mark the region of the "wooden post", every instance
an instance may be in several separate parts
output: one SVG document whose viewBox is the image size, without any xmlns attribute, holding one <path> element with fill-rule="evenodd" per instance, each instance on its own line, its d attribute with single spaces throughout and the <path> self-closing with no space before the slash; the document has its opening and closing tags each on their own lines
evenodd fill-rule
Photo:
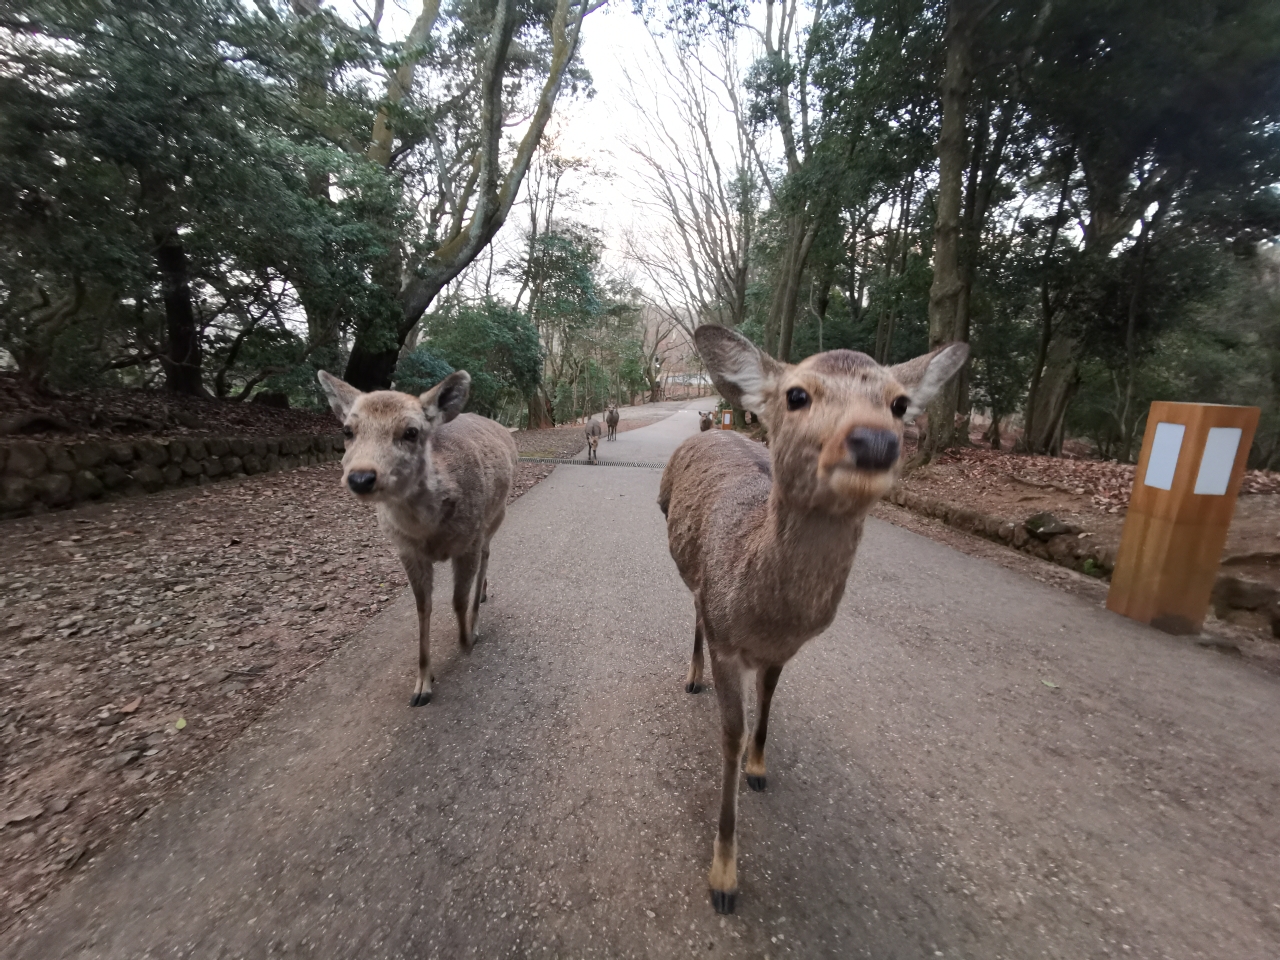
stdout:
<svg viewBox="0 0 1280 960">
<path fill-rule="evenodd" d="M 1107 601 L 1110 610 L 1173 634 L 1198 634 L 1205 617 L 1260 412 L 1258 408 L 1155 401 L 1151 406 L 1122 539 Z"/>
<path fill-rule="evenodd" d="M 727 409 L 722 412 L 721 421 L 721 429 L 726 430 L 733 430 L 733 418 L 734 414 L 732 409 Z"/>
</svg>

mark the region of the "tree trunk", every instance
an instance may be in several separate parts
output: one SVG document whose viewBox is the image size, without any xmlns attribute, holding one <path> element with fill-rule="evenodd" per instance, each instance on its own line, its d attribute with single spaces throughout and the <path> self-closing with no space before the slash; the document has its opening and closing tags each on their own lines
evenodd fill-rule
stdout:
<svg viewBox="0 0 1280 960">
<path fill-rule="evenodd" d="M 188 275 L 188 261 L 181 241 L 176 231 L 170 230 L 158 236 L 155 258 L 160 275 L 165 309 L 167 342 L 162 364 L 165 371 L 167 389 L 175 393 L 204 397 L 209 395 L 202 382 L 202 351 Z"/>
<path fill-rule="evenodd" d="M 775 355 L 784 362 L 789 362 L 799 298 L 799 293 L 806 262 L 816 234 L 816 225 L 806 226 L 802 217 L 797 215 L 790 218 L 788 243 L 775 287 L 766 334 L 766 347 L 773 346 L 775 331 L 777 336 Z"/>
<path fill-rule="evenodd" d="M 961 213 L 966 163 L 968 159 L 965 131 L 967 104 L 972 81 L 972 41 L 978 18 L 973 9 L 974 3 L 951 0 L 949 5 L 946 47 L 946 63 L 941 87 L 942 121 L 938 144 L 939 172 L 934 245 L 933 274 L 929 306 L 929 328 L 931 349 L 962 338 L 966 319 L 960 315 L 965 306 L 960 251 Z M 956 442 L 955 419 L 960 391 L 960 378 L 952 378 L 929 406 L 928 431 L 921 445 L 919 457 L 926 461 Z"/>
<path fill-rule="evenodd" d="M 1023 435 L 1024 447 L 1028 452 L 1055 455 L 1061 454 L 1066 410 L 1079 385 L 1078 353 L 1080 344 L 1073 336 L 1055 336 L 1048 345 L 1044 369 L 1039 382 L 1034 407 L 1029 409 L 1028 432 Z"/>
<path fill-rule="evenodd" d="M 555 425 L 553 412 L 550 401 L 543 387 L 539 385 L 527 399 L 528 417 L 527 429 L 532 430 L 549 428 Z"/>
</svg>

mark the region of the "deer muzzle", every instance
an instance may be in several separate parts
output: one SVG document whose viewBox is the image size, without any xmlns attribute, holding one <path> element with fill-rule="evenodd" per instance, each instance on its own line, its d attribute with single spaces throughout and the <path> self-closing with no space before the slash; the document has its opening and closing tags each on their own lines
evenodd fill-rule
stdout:
<svg viewBox="0 0 1280 960">
<path fill-rule="evenodd" d="M 377 481 L 377 472 L 372 470 L 362 470 L 360 471 L 352 471 L 348 474 L 347 483 L 352 492 L 361 495 L 368 495 L 373 491 Z"/>
<path fill-rule="evenodd" d="M 846 439 L 846 445 L 857 469 L 869 471 L 884 471 L 893 467 L 899 457 L 900 445 L 897 435 L 893 431 L 864 427 L 857 427 L 850 431 Z"/>
</svg>

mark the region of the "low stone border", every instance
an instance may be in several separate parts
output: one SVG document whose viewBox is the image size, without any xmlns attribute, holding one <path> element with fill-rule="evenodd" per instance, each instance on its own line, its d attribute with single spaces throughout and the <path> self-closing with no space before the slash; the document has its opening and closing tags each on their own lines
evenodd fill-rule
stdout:
<svg viewBox="0 0 1280 960">
<path fill-rule="evenodd" d="M 1116 560 L 1117 548 L 1091 542 L 1076 529 L 1067 527 L 1062 532 L 1051 532 L 1052 528 L 1035 531 L 1029 521 L 1010 521 L 916 494 L 898 486 L 888 496 L 890 502 L 918 514 L 940 520 L 955 528 L 1005 545 L 1048 561 L 1094 576 L 1109 578 Z M 1280 591 L 1269 585 L 1221 571 L 1217 578 L 1211 601 L 1216 617 L 1238 625 L 1271 631 L 1273 636 L 1280 638 Z"/>
<path fill-rule="evenodd" d="M 342 436 L 318 436 L 306 434 L 267 439 L 221 438 L 148 439 L 132 441 L 89 441 L 67 444 L 26 440 L 0 442 L 0 518 L 11 518 L 96 500 L 140 495 L 172 488 L 198 485 L 340 459 L 343 451 Z"/>
<path fill-rule="evenodd" d="M 1041 531 L 1033 532 L 1026 523 L 1007 520 L 915 494 L 898 486 L 887 498 L 895 504 L 916 513 L 940 520 L 956 528 L 1006 545 L 1040 558 L 1090 575 L 1106 577 L 1113 571 L 1117 549 L 1092 541 L 1088 536 L 1073 528 L 1060 532 Z"/>
</svg>

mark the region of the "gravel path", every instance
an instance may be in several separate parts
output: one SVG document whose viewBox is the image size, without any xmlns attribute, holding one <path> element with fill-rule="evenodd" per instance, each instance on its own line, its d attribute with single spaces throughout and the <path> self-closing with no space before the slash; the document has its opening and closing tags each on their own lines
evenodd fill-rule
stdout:
<svg viewBox="0 0 1280 960">
<path fill-rule="evenodd" d="M 667 554 L 662 517 L 655 504 L 658 470 L 562 466 L 514 505 L 495 544 L 480 643 L 469 658 L 441 639 L 433 704 L 410 710 L 413 608 L 404 592 L 171 800 L 157 806 L 100 858 L 0 940 L 5 957 L 447 957 L 1009 957 L 1272 958 L 1280 954 L 1280 831 L 1273 813 L 1280 791 L 1278 679 L 1248 664 L 1112 616 L 1093 602 L 872 520 L 838 619 L 784 671 L 772 717 L 769 790 L 742 794 L 739 914 L 721 919 L 709 907 L 704 880 L 714 821 L 719 740 L 714 699 L 681 692 L 692 632 L 692 606 Z M 621 436 L 610 455 L 637 462 L 660 459 L 697 424 L 691 411 Z M 449 637 L 448 576 L 438 579 L 435 636 Z"/>
</svg>

